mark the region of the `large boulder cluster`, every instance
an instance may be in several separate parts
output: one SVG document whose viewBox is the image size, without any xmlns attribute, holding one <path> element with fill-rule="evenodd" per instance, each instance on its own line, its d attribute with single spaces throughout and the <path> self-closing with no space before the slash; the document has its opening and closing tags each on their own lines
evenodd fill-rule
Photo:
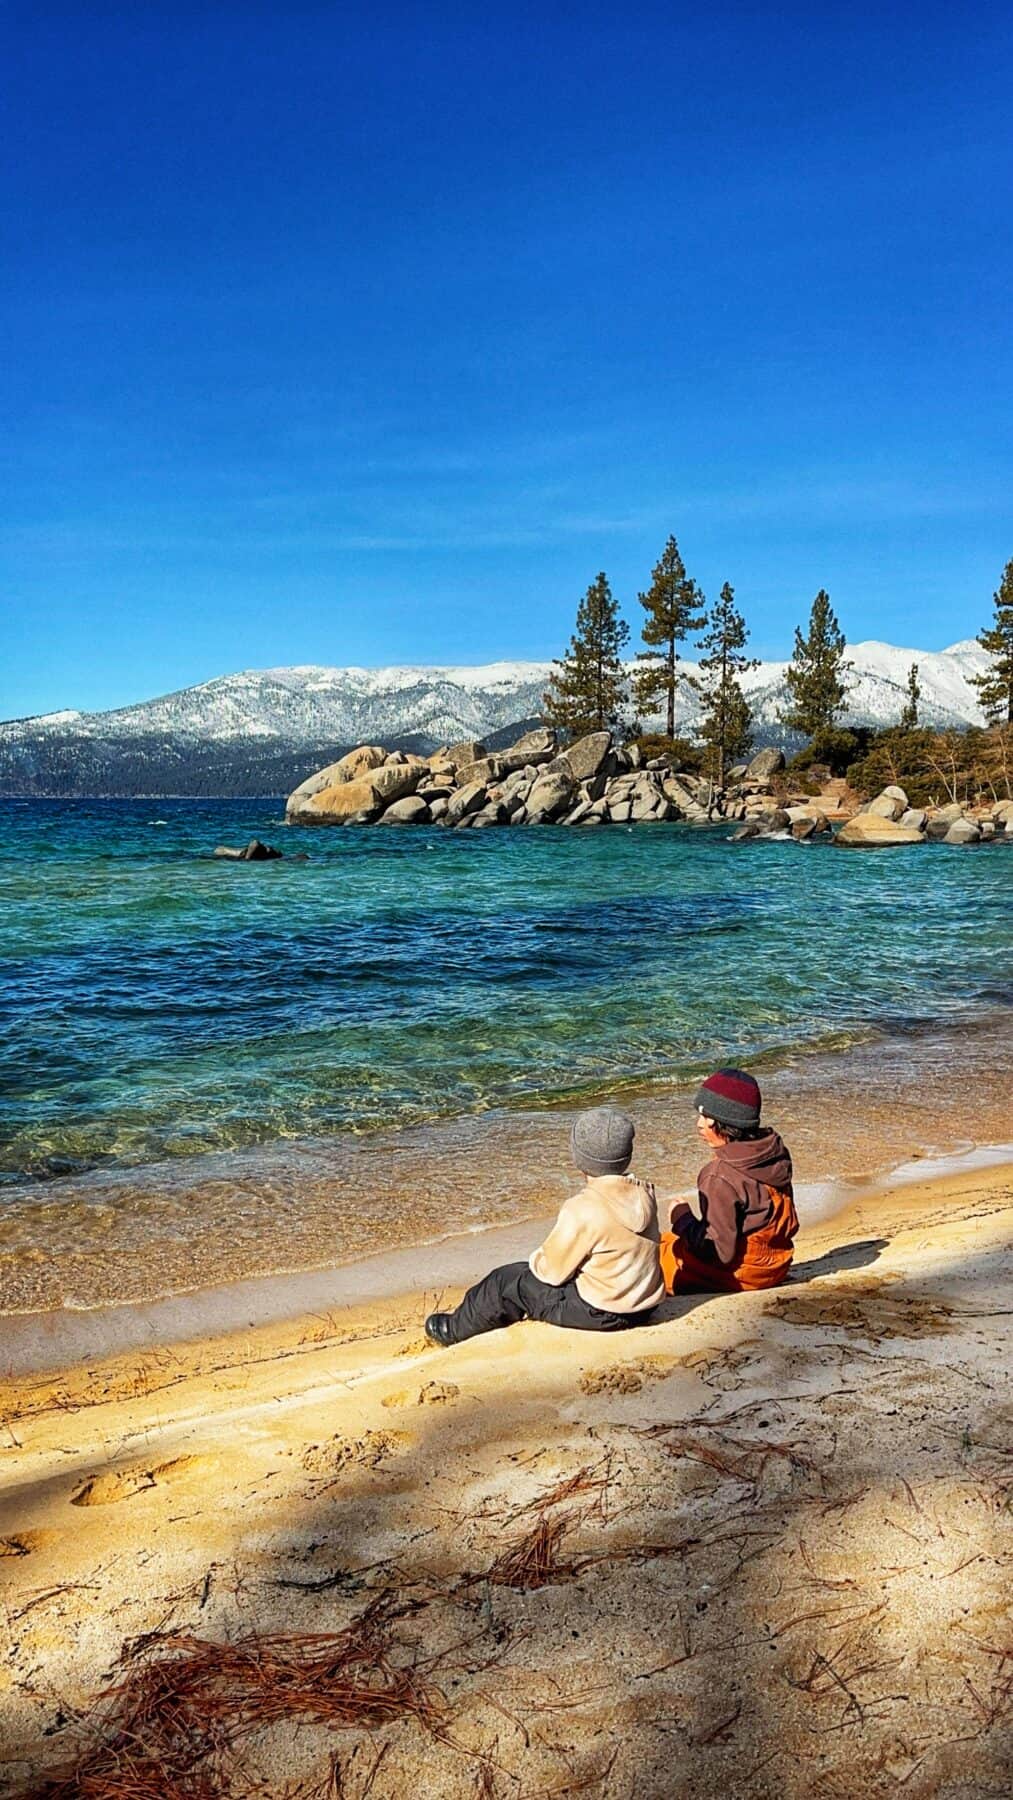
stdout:
<svg viewBox="0 0 1013 1800">
<path fill-rule="evenodd" d="M 681 768 L 673 757 L 644 758 L 637 745 L 616 745 L 607 731 L 592 733 L 561 749 L 554 731 L 547 727 L 531 730 L 506 750 L 492 751 L 476 739 L 442 747 L 427 758 L 364 744 L 309 778 L 287 800 L 289 823 L 332 825 L 439 825 L 455 829 L 554 824 L 588 826 L 676 821 L 735 823 L 734 840 L 765 838 L 822 839 L 846 847 L 902 846 L 937 839 L 949 844 L 969 844 L 1002 838 L 1013 842 L 1013 801 L 997 802 L 987 815 L 969 813 L 957 803 L 928 811 L 910 806 L 903 788 L 891 786 L 848 817 L 849 806 L 836 810 L 843 783 L 830 783 L 821 800 L 793 792 L 782 751 L 773 747 L 730 769 L 723 789 Z"/>
<path fill-rule="evenodd" d="M 448 745 L 425 758 L 364 745 L 306 780 L 288 799 L 288 822 L 302 824 L 438 825 L 476 829 L 493 826 L 559 824 L 593 826 L 685 820 L 704 823 L 727 816 L 722 797 L 706 779 L 679 770 L 668 757 L 644 760 L 637 745 L 616 746 L 607 731 L 592 733 L 561 749 L 551 728 L 530 730 L 508 749 L 492 753 L 479 741 Z"/>
<path fill-rule="evenodd" d="M 968 845 L 991 841 L 1001 837 L 1013 839 L 1013 801 L 996 802 L 989 812 L 970 814 L 958 801 L 929 809 L 911 807 L 904 789 L 892 784 L 863 806 L 838 832 L 835 841 L 841 847 L 898 846 L 936 840 L 951 845 Z"/>
</svg>

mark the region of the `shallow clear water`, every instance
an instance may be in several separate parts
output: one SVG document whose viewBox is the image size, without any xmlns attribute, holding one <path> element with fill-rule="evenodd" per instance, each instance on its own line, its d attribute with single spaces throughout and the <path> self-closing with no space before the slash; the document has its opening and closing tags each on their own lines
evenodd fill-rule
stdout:
<svg viewBox="0 0 1013 1800">
<path fill-rule="evenodd" d="M 280 801 L 161 801 L 0 802 L 0 1023 L 3 1033 L 0 1183 L 88 1168 L 161 1164 L 205 1152 L 390 1127 L 687 1079 L 708 1066 L 841 1045 L 930 1022 L 971 1023 L 1012 999 L 1009 845 L 845 853 L 824 845 L 730 844 L 724 831 L 661 826 L 587 832 L 552 829 L 473 832 L 285 829 Z M 251 866 L 210 860 L 215 845 L 256 835 L 279 844 L 287 860 Z"/>
</svg>

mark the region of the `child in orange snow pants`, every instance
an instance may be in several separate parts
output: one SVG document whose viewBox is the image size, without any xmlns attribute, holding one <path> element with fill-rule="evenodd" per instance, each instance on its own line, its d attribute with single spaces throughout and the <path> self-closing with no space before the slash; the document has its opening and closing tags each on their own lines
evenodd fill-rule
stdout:
<svg viewBox="0 0 1013 1800">
<path fill-rule="evenodd" d="M 777 1133 L 760 1126 L 761 1096 L 757 1082 L 741 1070 L 723 1069 L 708 1077 L 696 1094 L 697 1132 L 713 1155 L 698 1177 L 699 1218 L 685 1202 L 674 1202 L 670 1216 L 671 1230 L 662 1234 L 660 1248 L 662 1270 L 668 1294 L 695 1291 L 748 1291 L 776 1286 L 786 1279 L 793 1257 L 793 1240 L 799 1226 L 793 1199 L 791 1156 Z"/>
</svg>

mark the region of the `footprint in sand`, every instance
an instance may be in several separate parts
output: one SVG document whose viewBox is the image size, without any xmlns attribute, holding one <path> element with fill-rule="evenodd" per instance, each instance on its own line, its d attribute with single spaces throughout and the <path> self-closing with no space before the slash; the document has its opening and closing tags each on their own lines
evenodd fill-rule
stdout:
<svg viewBox="0 0 1013 1800">
<path fill-rule="evenodd" d="M 428 1405 L 439 1405 L 446 1404 L 458 1398 L 461 1392 L 457 1385 L 449 1382 L 444 1383 L 430 1382 L 419 1391 L 413 1388 L 397 1390 L 382 1400 L 382 1405 L 389 1409 Z"/>
<path fill-rule="evenodd" d="M 604 1394 L 631 1394 L 639 1392 L 644 1387 L 644 1376 L 632 1367 L 615 1366 L 603 1369 L 590 1371 L 581 1376 L 578 1384 L 581 1392 L 589 1396 Z"/>
<path fill-rule="evenodd" d="M 206 1472 L 217 1466 L 217 1459 L 199 1455 L 184 1455 L 151 1467 L 134 1467 L 90 1478 L 72 1498 L 71 1503 L 78 1506 L 88 1506 L 112 1504 L 132 1497 L 141 1492 L 163 1484 L 172 1483 L 187 1475 Z"/>
<path fill-rule="evenodd" d="M 646 1381 L 663 1379 L 673 1372 L 681 1359 L 662 1357 L 640 1359 L 636 1362 L 587 1371 L 581 1376 L 578 1384 L 581 1392 L 589 1396 L 601 1394 L 633 1394 L 641 1391 Z"/>
<path fill-rule="evenodd" d="M 302 1456 L 302 1467 L 311 1475 L 332 1477 L 351 1467 L 366 1469 L 376 1468 L 387 1459 L 402 1450 L 409 1441 L 408 1433 L 393 1431 L 367 1431 L 361 1438 L 354 1440 L 336 1436 L 324 1442 L 308 1445 Z"/>
<path fill-rule="evenodd" d="M 44 1529 L 32 1529 L 0 1537 L 0 1558 L 14 1558 L 26 1556 L 43 1548 L 57 1537 L 57 1532 Z"/>
</svg>

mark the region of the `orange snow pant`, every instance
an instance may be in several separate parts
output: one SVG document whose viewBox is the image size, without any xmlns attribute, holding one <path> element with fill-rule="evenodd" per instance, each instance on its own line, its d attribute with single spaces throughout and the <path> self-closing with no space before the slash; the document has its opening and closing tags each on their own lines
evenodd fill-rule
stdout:
<svg viewBox="0 0 1013 1800">
<path fill-rule="evenodd" d="M 766 1225 L 741 1238 L 732 1262 L 728 1264 L 700 1259 L 676 1233 L 663 1233 L 660 1242 L 661 1265 L 667 1294 L 696 1291 L 754 1291 L 776 1286 L 785 1280 L 793 1259 L 793 1239 L 799 1225 L 791 1193 L 771 1189 L 772 1217 Z"/>
</svg>

